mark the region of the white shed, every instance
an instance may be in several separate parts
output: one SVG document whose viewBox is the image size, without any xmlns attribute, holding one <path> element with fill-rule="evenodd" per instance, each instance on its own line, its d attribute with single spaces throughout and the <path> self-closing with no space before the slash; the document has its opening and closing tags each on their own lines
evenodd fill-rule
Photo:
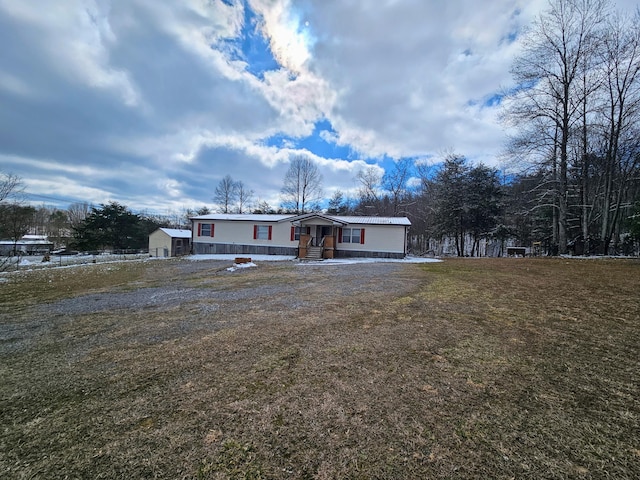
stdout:
<svg viewBox="0 0 640 480">
<path fill-rule="evenodd" d="M 190 253 L 191 239 L 191 230 L 160 228 L 149 235 L 149 252 L 150 256 L 159 257 L 171 257 L 183 255 Z"/>
</svg>

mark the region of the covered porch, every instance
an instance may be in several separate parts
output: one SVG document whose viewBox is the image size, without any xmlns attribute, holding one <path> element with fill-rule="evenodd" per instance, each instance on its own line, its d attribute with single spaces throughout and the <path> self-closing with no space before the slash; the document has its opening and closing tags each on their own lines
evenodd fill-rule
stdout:
<svg viewBox="0 0 640 480">
<path fill-rule="evenodd" d="M 294 238 L 298 240 L 298 258 L 311 260 L 330 259 L 335 258 L 339 232 L 346 223 L 337 219 L 318 214 L 309 214 L 296 217 L 291 220 L 293 226 L 292 231 Z"/>
</svg>

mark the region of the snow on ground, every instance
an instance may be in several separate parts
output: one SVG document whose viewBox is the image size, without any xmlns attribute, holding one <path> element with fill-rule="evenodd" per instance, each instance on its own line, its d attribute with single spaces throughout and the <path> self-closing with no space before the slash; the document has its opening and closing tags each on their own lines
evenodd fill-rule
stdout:
<svg viewBox="0 0 640 480">
<path fill-rule="evenodd" d="M 234 264 L 226 270 L 232 272 L 244 268 L 258 267 L 257 262 L 276 262 L 289 261 L 301 266 L 310 265 L 316 266 L 321 265 L 328 266 L 373 263 L 420 263 L 441 262 L 441 259 L 408 256 L 403 259 L 361 258 L 345 258 L 317 261 L 298 261 L 296 256 L 276 255 L 261 255 L 205 254 L 184 256 L 184 259 L 192 261 L 234 261 L 237 257 L 251 258 L 251 262 L 240 264 Z M 50 268 L 60 269 L 85 267 L 97 264 L 105 264 L 136 261 L 152 261 L 165 260 L 165 258 L 151 257 L 144 255 L 100 255 L 96 256 L 81 256 L 55 257 L 49 262 L 42 262 L 42 257 L 21 258 L 18 266 L 14 263 L 7 265 L 7 269 L 0 273 L 0 284 L 8 281 L 7 276 L 21 273 Z"/>
<path fill-rule="evenodd" d="M 252 262 L 248 262 L 246 263 L 242 263 L 238 264 L 234 263 L 235 264 L 231 267 L 230 267 L 225 270 L 232 272 L 236 271 L 238 269 L 256 267 L 258 266 L 254 263 Z"/>
<path fill-rule="evenodd" d="M 422 263 L 441 262 L 442 260 L 433 258 L 417 257 L 408 256 L 403 259 L 367 258 L 348 258 L 330 259 L 319 261 L 301 261 L 297 263 L 300 265 L 341 265 L 371 263 Z M 223 254 L 201 254 L 187 256 L 186 259 L 195 261 L 208 260 L 234 260 L 239 257 L 244 257 L 251 258 L 252 262 L 257 261 L 291 261 L 296 260 L 296 256 L 272 255 L 251 255 L 247 254 L 243 255 Z"/>
<path fill-rule="evenodd" d="M 416 257 L 408 256 L 402 259 L 372 258 L 348 258 L 330 259 L 319 261 L 301 261 L 299 265 L 344 265 L 353 264 L 376 263 L 431 263 L 442 262 L 442 260 L 434 258 Z"/>
<path fill-rule="evenodd" d="M 150 257 L 146 254 L 114 255 L 108 254 L 92 256 L 88 255 L 51 256 L 51 260 L 47 262 L 43 261 L 43 256 L 18 257 L 12 257 L 7 263 L 3 265 L 4 271 L 0 271 L 0 278 L 4 278 L 4 276 L 18 274 L 26 272 L 47 270 L 48 269 L 68 269 L 115 263 L 138 261 L 147 261 L 154 260 L 156 257 Z"/>
</svg>

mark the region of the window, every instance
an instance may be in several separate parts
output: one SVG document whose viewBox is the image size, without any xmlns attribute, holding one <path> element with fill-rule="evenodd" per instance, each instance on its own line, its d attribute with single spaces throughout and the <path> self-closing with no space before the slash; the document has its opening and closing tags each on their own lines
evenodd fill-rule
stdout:
<svg viewBox="0 0 640 480">
<path fill-rule="evenodd" d="M 214 235 L 214 224 L 199 224 L 198 227 L 198 236 L 207 237 L 213 237 Z"/>
<path fill-rule="evenodd" d="M 272 225 L 254 225 L 254 239 L 263 240 L 271 240 L 272 236 Z"/>
<path fill-rule="evenodd" d="M 301 233 L 304 234 L 310 234 L 310 227 L 292 226 L 291 229 L 291 233 L 290 240 L 293 241 L 299 241 Z"/>
<path fill-rule="evenodd" d="M 354 228 L 342 228 L 341 243 L 351 243 L 364 244 L 364 229 Z"/>
</svg>

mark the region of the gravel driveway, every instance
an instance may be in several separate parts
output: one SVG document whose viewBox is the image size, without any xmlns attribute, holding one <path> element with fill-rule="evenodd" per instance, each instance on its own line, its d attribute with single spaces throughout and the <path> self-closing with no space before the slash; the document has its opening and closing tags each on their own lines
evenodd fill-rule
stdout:
<svg viewBox="0 0 640 480">
<path fill-rule="evenodd" d="M 115 324 L 121 329 L 125 318 L 152 314 L 162 319 L 152 329 L 134 326 L 140 322 L 132 322 L 131 329 L 139 328 L 139 331 L 127 331 L 130 341 L 144 343 L 164 341 L 198 331 L 209 332 L 243 324 L 249 327 L 256 319 L 249 320 L 244 313 L 250 310 L 263 313 L 263 319 L 282 314 L 294 320 L 297 315 L 320 315 L 325 304 L 349 306 L 355 296 L 363 293 L 372 294 L 382 297 L 391 292 L 395 295 L 411 286 L 403 273 L 412 266 L 399 263 L 372 263 L 337 265 L 302 264 L 296 261 L 286 262 L 260 262 L 257 267 L 227 271 L 230 261 L 174 262 L 160 263 L 151 267 L 157 270 L 152 281 L 136 282 L 102 292 L 93 292 L 29 307 L 15 316 L 6 314 L 0 315 L 0 354 L 31 347 L 40 339 L 57 335 L 76 339 L 76 353 L 113 341 Z M 100 316 L 99 331 L 79 332 L 74 326 L 78 317 Z"/>
</svg>

